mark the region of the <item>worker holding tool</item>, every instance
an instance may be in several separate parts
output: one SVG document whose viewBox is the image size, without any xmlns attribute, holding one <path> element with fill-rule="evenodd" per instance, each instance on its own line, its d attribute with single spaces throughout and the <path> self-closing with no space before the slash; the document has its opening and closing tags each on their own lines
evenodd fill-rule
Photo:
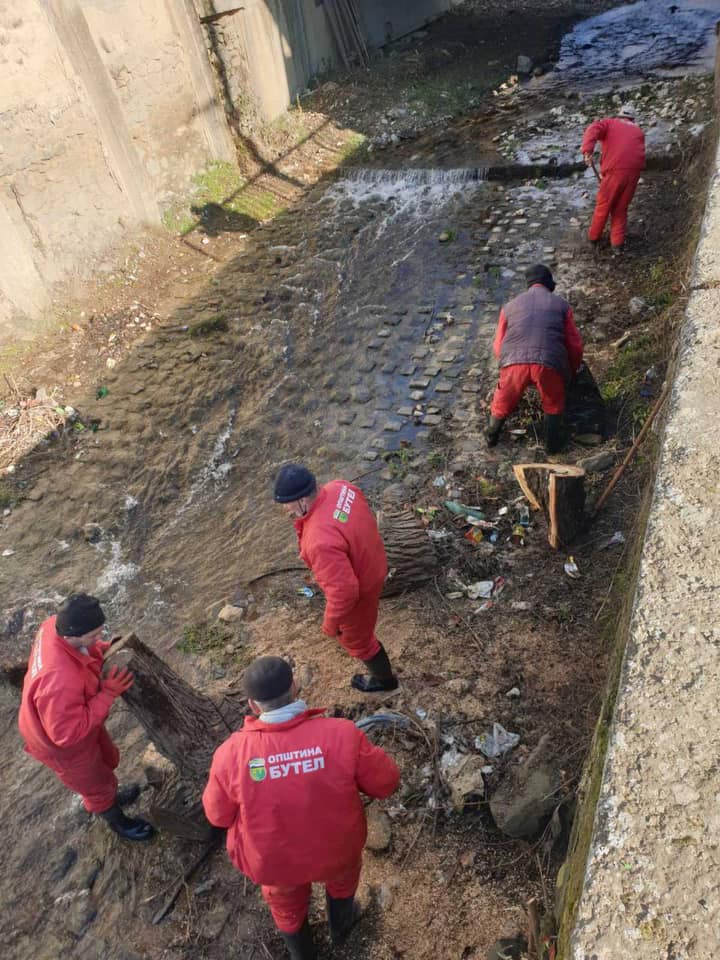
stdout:
<svg viewBox="0 0 720 960">
<path fill-rule="evenodd" d="M 500 363 L 499 380 L 491 404 L 491 414 L 486 434 L 488 446 L 496 446 L 506 418 L 514 411 L 526 389 L 533 384 L 539 392 L 544 412 L 545 446 L 548 453 L 556 453 L 562 445 L 562 416 L 565 405 L 565 386 L 572 378 L 580 366 L 583 354 L 583 343 L 568 302 L 553 293 L 555 284 L 551 271 L 544 264 L 537 264 L 526 270 L 527 291 L 512 300 L 501 309 L 494 344 L 494 352 Z"/>
<path fill-rule="evenodd" d="M 317 955 L 307 916 L 312 882 L 325 884 L 327 912 L 332 943 L 341 944 L 361 915 L 355 899 L 367 829 L 361 793 L 381 800 L 396 791 L 401 776 L 394 761 L 349 720 L 324 717 L 325 710 L 309 709 L 299 697 L 290 665 L 280 657 L 266 656 L 253 661 L 244 674 L 245 689 L 253 716 L 246 719 L 242 729 L 229 737 L 215 752 L 202 800 L 207 818 L 215 826 L 227 828 L 227 849 L 231 860 L 245 875 L 258 885 L 293 960 L 314 960 Z"/>
<path fill-rule="evenodd" d="M 613 254 L 619 254 L 625 241 L 628 209 L 633 197 L 642 171 L 645 165 L 645 142 L 644 133 L 634 121 L 635 115 L 634 107 L 628 102 L 620 108 L 616 117 L 593 121 L 585 131 L 581 148 L 586 164 L 593 168 L 600 181 L 594 214 L 588 232 L 589 241 L 595 245 L 602 236 L 608 217 L 611 221 L 610 238 Z M 601 144 L 601 173 L 599 177 L 593 161 L 593 153 L 598 140 Z"/>
<path fill-rule="evenodd" d="M 119 761 L 119 752 L 106 730 L 104 723 L 115 700 L 133 684 L 133 675 L 127 669 L 111 668 L 106 678 L 102 676 L 103 656 L 111 644 L 101 641 L 105 616 L 96 598 L 80 593 L 71 596 L 59 612 L 42 623 L 35 638 L 24 683 L 18 722 L 27 752 L 51 770 L 66 787 L 81 795 L 85 809 L 103 818 L 112 831 L 128 841 L 147 841 L 153 836 L 153 828 L 147 821 L 125 816 L 121 806 L 133 803 L 140 793 L 138 785 L 119 791 L 114 771 Z"/>
<path fill-rule="evenodd" d="M 302 560 L 310 568 L 326 599 L 322 630 L 326 635 L 337 639 L 350 655 L 363 661 L 370 675 L 356 674 L 350 683 L 353 688 L 364 693 L 390 693 L 399 687 L 387 654 L 375 634 L 380 595 L 387 575 L 387 559 L 375 517 L 361 491 L 348 481 L 334 480 L 318 489 L 315 476 L 304 466 L 292 463 L 282 467 L 275 480 L 274 498 L 294 521 Z"/>
</svg>

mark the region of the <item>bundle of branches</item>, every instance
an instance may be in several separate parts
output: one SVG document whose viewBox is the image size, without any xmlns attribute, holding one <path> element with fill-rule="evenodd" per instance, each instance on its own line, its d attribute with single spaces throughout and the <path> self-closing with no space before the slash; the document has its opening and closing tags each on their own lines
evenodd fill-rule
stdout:
<svg viewBox="0 0 720 960">
<path fill-rule="evenodd" d="M 0 408 L 0 469 L 10 466 L 20 459 L 38 443 L 65 422 L 66 412 L 58 402 L 54 390 L 48 391 L 39 388 L 32 396 L 24 396 L 13 379 L 5 375 L 5 380 L 9 391 Z"/>
</svg>

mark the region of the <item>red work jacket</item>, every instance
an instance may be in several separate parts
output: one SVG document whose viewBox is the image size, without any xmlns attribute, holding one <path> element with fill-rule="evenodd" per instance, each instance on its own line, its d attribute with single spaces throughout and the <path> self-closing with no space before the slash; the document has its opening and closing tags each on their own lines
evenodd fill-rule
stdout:
<svg viewBox="0 0 720 960">
<path fill-rule="evenodd" d="M 259 718 L 246 718 L 243 728 L 222 744 L 215 753 L 202 801 L 209 822 L 228 829 L 227 849 L 232 862 L 255 883 L 269 885 L 289 886 L 329 880 L 342 868 L 360 857 L 368 831 L 360 792 L 379 799 L 393 794 L 399 783 L 399 771 L 394 761 L 380 748 L 374 746 L 350 720 L 325 718 L 323 710 L 308 710 L 291 720 L 276 724 L 263 723 Z"/>
<path fill-rule="evenodd" d="M 71 768 L 87 753 L 94 749 L 114 699 L 110 693 L 102 690 L 100 679 L 104 652 L 110 644 L 98 642 L 85 654 L 72 646 L 56 633 L 54 615 L 42 623 L 34 642 L 24 683 L 18 725 L 28 753 L 56 769 Z"/>
<path fill-rule="evenodd" d="M 295 521 L 301 558 L 312 571 L 327 600 L 322 631 L 331 636 L 336 636 L 342 619 L 356 606 L 361 595 L 380 592 L 387 573 L 387 559 L 375 517 L 361 491 L 349 482 L 335 479 L 321 487 L 306 516 Z"/>
<path fill-rule="evenodd" d="M 614 117 L 595 121 L 586 128 L 581 147 L 582 154 L 592 153 L 598 140 L 601 142 L 601 171 L 603 175 L 616 170 L 642 170 L 645 165 L 645 137 L 640 127 L 628 120 Z"/>
</svg>

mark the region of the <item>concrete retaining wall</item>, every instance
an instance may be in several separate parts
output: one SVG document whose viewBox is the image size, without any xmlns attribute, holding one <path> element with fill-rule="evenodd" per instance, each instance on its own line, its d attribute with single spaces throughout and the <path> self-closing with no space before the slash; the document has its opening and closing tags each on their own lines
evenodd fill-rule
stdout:
<svg viewBox="0 0 720 960">
<path fill-rule="evenodd" d="M 234 160 L 235 152 L 223 112 L 216 99 L 215 80 L 207 59 L 202 30 L 189 0 L 17 0 L 0 8 L 0 71 L 3 77 L 0 129 L 0 340 L 31 334 L 34 322 L 50 307 L 53 283 L 75 277 L 80 281 L 99 265 L 97 260 L 109 246 L 141 224 L 159 224 L 162 209 L 172 197 L 187 190 L 190 176 L 213 159 Z"/>
<path fill-rule="evenodd" d="M 659 465 L 640 562 L 637 588 L 620 675 L 581 894 L 566 955 L 578 960 L 672 960 L 716 957 L 719 942 L 720 888 L 720 708 L 720 565 L 716 535 L 720 504 L 718 430 L 720 410 L 720 149 L 715 159 L 703 227 L 692 276 L 691 293 L 681 334 L 676 374 L 669 400 Z"/>
<path fill-rule="evenodd" d="M 207 25 L 210 48 L 217 58 L 235 112 L 240 118 L 249 117 L 250 124 L 256 115 L 266 121 L 272 120 L 285 110 L 306 87 L 312 77 L 339 63 L 338 53 L 322 0 L 196 0 L 198 11 L 206 17 L 225 12 L 225 16 Z M 431 21 L 455 5 L 460 0 L 362 0 L 359 4 L 362 26 L 369 46 L 376 48 Z"/>
</svg>

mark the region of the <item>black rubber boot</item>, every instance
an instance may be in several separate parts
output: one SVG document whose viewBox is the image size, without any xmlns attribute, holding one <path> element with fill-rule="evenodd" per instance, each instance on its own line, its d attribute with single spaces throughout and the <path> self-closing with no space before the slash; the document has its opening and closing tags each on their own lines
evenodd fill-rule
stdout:
<svg viewBox="0 0 720 960">
<path fill-rule="evenodd" d="M 140 795 L 141 790 L 139 784 L 130 784 L 119 788 L 116 797 L 116 804 L 122 807 L 130 805 L 136 801 Z"/>
<path fill-rule="evenodd" d="M 137 818 L 131 818 L 126 816 L 117 802 L 111 808 L 99 814 L 113 831 L 123 838 L 130 841 L 141 842 L 149 841 L 153 836 L 155 831 L 151 824 L 144 820 Z"/>
<path fill-rule="evenodd" d="M 345 942 L 351 930 L 360 919 L 362 914 L 361 908 L 353 896 L 345 898 L 333 898 L 326 893 L 326 905 L 330 934 L 333 945 L 337 946 Z"/>
<path fill-rule="evenodd" d="M 351 686 L 358 691 L 366 693 L 378 693 L 395 691 L 398 687 L 398 681 L 392 670 L 391 664 L 384 648 L 381 643 L 379 652 L 371 659 L 363 661 L 368 669 L 370 677 L 360 674 L 353 675 Z"/>
<path fill-rule="evenodd" d="M 488 447 L 494 447 L 498 442 L 505 420 L 504 418 L 497 418 L 491 415 L 488 424 L 486 432 L 486 440 Z"/>
<path fill-rule="evenodd" d="M 293 934 L 279 932 L 287 948 L 291 960 L 316 960 L 317 956 L 317 952 L 308 920 L 306 918 L 300 930 Z"/>
<path fill-rule="evenodd" d="M 562 414 L 544 414 L 545 449 L 548 454 L 553 454 L 558 452 L 563 446 Z"/>
</svg>

